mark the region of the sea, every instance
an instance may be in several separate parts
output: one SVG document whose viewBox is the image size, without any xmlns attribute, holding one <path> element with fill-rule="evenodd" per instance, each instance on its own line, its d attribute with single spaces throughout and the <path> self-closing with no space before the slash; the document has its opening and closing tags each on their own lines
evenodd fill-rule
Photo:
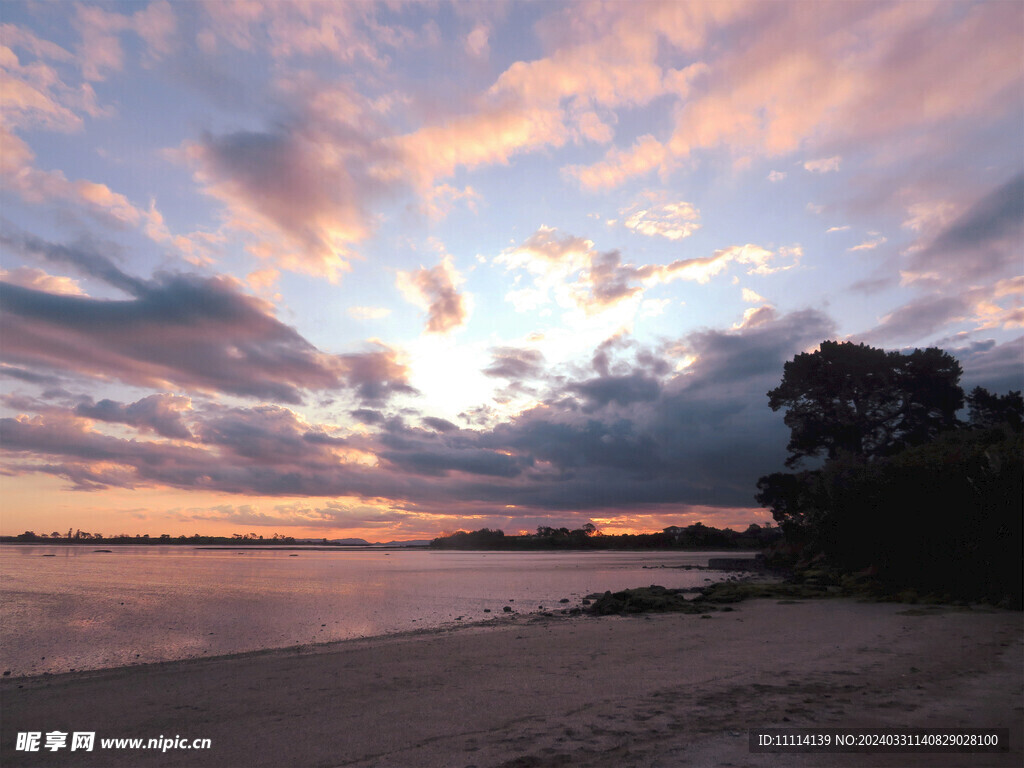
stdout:
<svg viewBox="0 0 1024 768">
<path fill-rule="evenodd" d="M 669 588 L 695 587 L 728 577 L 727 573 L 691 568 L 708 564 L 709 558 L 743 556 L 735 552 L 621 551 L 565 552 L 482 552 L 415 549 L 295 549 L 211 548 L 184 546 L 117 546 L 105 551 L 90 546 L 0 545 L 0 670 L 5 675 L 20 676 L 106 668 L 312 644 L 493 621 L 542 612 L 555 613 L 577 607 L 588 594 L 657 584 Z"/>
</svg>

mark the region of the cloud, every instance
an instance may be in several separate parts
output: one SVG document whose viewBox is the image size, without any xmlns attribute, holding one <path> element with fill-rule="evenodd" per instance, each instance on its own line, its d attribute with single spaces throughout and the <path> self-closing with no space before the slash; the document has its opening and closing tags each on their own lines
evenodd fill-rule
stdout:
<svg viewBox="0 0 1024 768">
<path fill-rule="evenodd" d="M 270 496 L 350 497 L 379 501 L 428 514 L 508 514 L 509 504 L 517 508 L 516 516 L 587 510 L 635 510 L 662 504 L 728 506 L 750 505 L 755 478 L 782 465 L 786 429 L 768 407 L 763 393 L 778 381 L 785 360 L 835 331 L 828 317 L 806 310 L 733 331 L 706 331 L 687 335 L 679 343 L 694 360 L 682 373 L 674 373 L 673 359 L 621 339 L 595 352 L 594 370 L 572 379 L 552 380 L 546 402 L 492 428 L 464 430 L 444 420 L 423 417 L 423 429 L 363 408 L 367 432 L 357 433 L 311 423 L 287 408 L 265 405 L 249 408 L 212 406 L 190 414 L 191 443 L 140 441 L 100 434 L 81 415 L 50 409 L 43 415 L 0 420 L 8 473 L 40 472 L 62 476 L 80 488 L 162 486 Z M 93 411 L 127 419 L 131 408 L 113 404 Z M 613 350 L 630 351 L 632 362 L 611 360 Z M 137 429 L 152 427 L 139 418 Z"/>
<path fill-rule="evenodd" d="M 627 209 L 619 213 L 628 216 L 623 223 L 629 229 L 640 234 L 663 237 L 672 241 L 677 241 L 690 236 L 695 231 L 700 228 L 700 212 L 690 203 L 681 201 L 674 203 L 665 203 L 635 210 Z"/>
<path fill-rule="evenodd" d="M 206 391 L 300 402 L 304 391 L 352 387 L 365 399 L 377 400 L 393 392 L 411 391 L 405 380 L 407 372 L 391 349 L 383 348 L 364 353 L 334 356 L 322 353 L 291 328 L 276 319 L 267 303 L 240 292 L 237 282 L 224 277 L 161 273 L 147 281 L 125 274 L 106 256 L 85 246 L 55 245 L 27 235 L 17 240 L 5 236 L 5 242 L 53 261 L 68 264 L 129 294 L 128 300 L 104 300 L 56 294 L 6 283 L 0 300 L 5 326 L 10 335 L 3 349 L 3 357 L 16 365 L 73 371 L 95 377 L 116 378 L 128 383 L 161 388 L 169 384 Z"/>
<path fill-rule="evenodd" d="M 664 165 L 670 156 L 665 146 L 652 135 L 641 136 L 627 151 L 614 148 L 609 150 L 604 160 L 587 166 L 570 166 L 565 169 L 566 174 L 579 180 L 580 184 L 585 190 L 594 191 L 617 187 L 629 178 L 645 174 Z"/>
<path fill-rule="evenodd" d="M 107 11 L 97 6 L 78 4 L 73 22 L 81 37 L 77 52 L 83 75 L 88 80 L 104 80 L 108 72 L 122 71 L 124 55 L 119 34 L 128 31 L 135 33 L 146 45 L 145 54 L 150 61 L 163 57 L 171 51 L 173 37 L 176 31 L 176 18 L 171 4 L 165 0 L 158 0 L 129 15 Z"/>
<path fill-rule="evenodd" d="M 768 180 L 773 183 L 781 181 L 785 179 L 787 174 L 784 172 L 773 170 L 768 174 Z"/>
<path fill-rule="evenodd" d="M 397 286 L 407 300 L 425 310 L 428 314 L 426 330 L 431 333 L 447 333 L 464 326 L 468 318 L 469 312 L 466 296 L 457 290 L 463 279 L 452 264 L 450 257 L 445 257 L 438 265 L 429 269 L 423 268 L 410 272 L 400 271 L 397 275 Z"/>
<path fill-rule="evenodd" d="M 544 372 L 545 358 L 539 350 L 508 347 L 502 347 L 491 350 L 492 363 L 483 370 L 484 375 L 516 381 L 539 378 Z"/>
<path fill-rule="evenodd" d="M 841 157 L 837 155 L 827 158 L 823 158 L 804 162 L 803 166 L 805 170 L 816 173 L 838 172 L 840 168 Z"/>
<path fill-rule="evenodd" d="M 35 166 L 35 153 L 18 134 L 33 128 L 70 133 L 81 131 L 86 123 L 83 116 L 100 117 L 109 113 L 98 105 L 95 92 L 87 82 L 76 88 L 66 84 L 57 70 L 44 60 L 23 64 L 11 48 L 0 44 L 0 144 L 4 145 L 0 158 L 0 175 L 5 187 L 31 203 L 71 203 L 73 207 L 113 227 L 140 226 L 151 227 L 157 211 L 139 209 L 123 195 L 102 184 L 82 179 L 74 181 L 68 179 L 63 172 L 42 170 Z M 5 24 L 2 30 L 11 36 L 11 44 L 42 57 L 64 60 L 69 54 L 58 46 L 47 43 L 11 24 Z"/>
<path fill-rule="evenodd" d="M 950 223 L 955 214 L 956 205 L 948 201 L 929 201 L 916 203 L 909 206 L 907 210 L 908 217 L 901 225 L 916 232 L 929 231 L 935 228 L 943 228 Z"/>
<path fill-rule="evenodd" d="M 350 353 L 336 356 L 345 382 L 356 390 L 359 397 L 366 403 L 382 403 L 395 394 L 417 394 L 416 389 L 409 384 L 409 369 L 400 352 L 378 341 L 371 350 L 360 353 Z"/>
<path fill-rule="evenodd" d="M 859 251 L 872 250 L 887 242 L 887 238 L 877 233 L 869 233 L 871 238 L 855 246 L 848 248 L 848 252 L 855 252 Z"/>
<path fill-rule="evenodd" d="M 486 164 L 507 163 L 516 154 L 565 145 L 568 141 L 610 141 L 613 130 L 601 115 L 622 107 L 642 106 L 667 93 L 686 94 L 690 82 L 705 70 L 700 62 L 683 70 L 665 69 L 657 59 L 663 38 L 690 45 L 712 18 L 732 12 L 725 8 L 681 9 L 662 3 L 649 5 L 643 14 L 634 14 L 619 6 L 576 6 L 571 15 L 561 10 L 544 20 L 542 34 L 552 41 L 550 54 L 534 60 L 514 62 L 464 113 L 434 121 L 393 141 L 418 179 L 417 187 L 428 188 L 439 178 L 451 176 L 459 168 L 472 169 Z M 587 35 L 566 37 L 564 30 L 582 25 L 588 28 Z M 583 185 L 593 188 L 602 184 L 583 177 Z"/>
<path fill-rule="evenodd" d="M 363 209 L 357 193 L 357 186 L 344 166 L 328 160 L 326 147 L 316 142 L 306 141 L 289 129 L 272 132 L 240 132 L 217 137 L 208 135 L 200 142 L 189 147 L 186 153 L 197 168 L 197 176 L 209 193 L 229 205 L 231 227 L 248 232 L 257 241 L 254 250 L 259 254 L 271 254 L 280 265 L 290 269 L 324 275 L 334 279 L 347 270 L 351 244 L 364 238 L 369 232 L 368 215 Z"/>
<path fill-rule="evenodd" d="M 756 7 L 758 35 L 751 38 L 743 26 L 751 21 L 750 5 L 711 4 L 720 15 L 684 25 L 691 39 L 684 41 L 667 32 L 666 47 L 694 45 L 703 69 L 680 97 L 670 134 L 650 134 L 626 150 L 613 146 L 598 163 L 566 169 L 588 189 L 605 189 L 622 184 L 626 179 L 656 171 L 663 175 L 712 152 L 723 151 L 735 158 L 776 158 L 802 151 L 814 153 L 805 167 L 816 171 L 835 170 L 842 154 L 866 154 L 882 161 L 895 157 L 925 161 L 964 146 L 996 121 L 1020 108 L 1019 46 L 1014 32 L 1022 23 L 1022 9 L 1011 4 L 981 4 L 965 10 L 958 5 L 827 3 L 813 5 L 779 3 Z M 649 24 L 665 10 L 660 7 L 642 18 Z M 745 44 L 713 45 L 715 39 L 743 40 Z M 636 50 L 657 62 L 646 46 Z M 692 8 L 672 3 L 682 15 Z"/>
<path fill-rule="evenodd" d="M 95 403 L 90 399 L 79 404 L 75 409 L 75 415 L 104 422 L 124 424 L 144 430 L 148 430 L 168 438 L 189 440 L 193 437 L 181 415 L 191 410 L 191 400 L 187 397 L 170 394 L 153 394 L 133 403 L 125 404 L 106 399 Z"/>
<path fill-rule="evenodd" d="M 273 81 L 273 90 L 265 96 L 277 117 L 265 129 L 252 129 L 220 134 L 205 133 L 197 141 L 187 142 L 172 155 L 190 164 L 204 191 L 226 204 L 226 225 L 249 238 L 249 251 L 286 269 L 337 279 L 348 269 L 357 244 L 374 233 L 378 222 L 370 212 L 373 204 L 409 185 L 409 175 L 401 170 L 398 156 L 386 144 L 392 129 L 386 127 L 379 107 L 343 81 L 326 82 L 307 72 L 283 75 Z"/>
<path fill-rule="evenodd" d="M 1024 327 L 1024 314 L 1021 310 L 1021 302 L 1024 297 L 1024 278 L 1019 277 L 998 281 L 993 284 L 961 288 L 950 293 L 933 292 L 905 303 L 884 317 L 876 327 L 857 337 L 870 343 L 901 341 L 918 341 L 940 331 L 952 322 L 966 323 L 976 331 L 998 328 L 1009 330 Z"/>
<path fill-rule="evenodd" d="M 597 252 L 592 241 L 560 233 L 552 228 L 543 226 L 521 244 L 503 252 L 494 261 L 510 270 L 520 270 L 533 277 L 533 287 L 516 287 L 506 297 L 521 311 L 533 309 L 550 300 L 551 295 L 562 306 L 582 308 L 589 313 L 598 313 L 639 295 L 649 287 L 679 279 L 705 284 L 733 264 L 742 265 L 748 274 L 767 274 L 795 267 L 803 253 L 798 246 L 781 248 L 776 252 L 751 244 L 720 249 L 711 256 L 677 260 L 665 265 L 634 265 L 624 263 L 619 251 Z M 772 266 L 778 257 L 791 260 L 789 264 Z"/>
<path fill-rule="evenodd" d="M 480 59 L 486 59 L 489 53 L 489 37 L 491 31 L 487 24 L 481 23 L 476 25 L 466 38 L 466 49 L 469 54 L 475 58 Z"/>
<path fill-rule="evenodd" d="M 381 26 L 376 23 L 372 6 L 344 3 L 256 3 L 237 0 L 202 4 L 207 19 L 203 33 L 208 46 L 215 46 L 218 40 L 245 51 L 267 50 L 274 59 L 285 61 L 301 57 L 326 56 L 345 65 L 363 61 L 377 66 L 384 62 L 382 49 L 410 43 L 411 34 L 408 30 Z"/>
<path fill-rule="evenodd" d="M 743 329 L 750 328 L 770 322 L 776 319 L 777 313 L 774 307 L 766 304 L 762 306 L 747 308 L 744 312 L 742 320 L 737 324 L 733 325 L 734 329 Z"/>
<path fill-rule="evenodd" d="M 77 281 L 69 277 L 50 275 L 38 268 L 18 267 L 12 270 L 0 269 L 0 281 L 23 287 L 41 290 L 49 293 L 71 295 L 85 295 Z M 0 243 L 5 241 L 0 235 Z"/>
<path fill-rule="evenodd" d="M 920 339 L 940 330 L 953 321 L 965 319 L 969 312 L 969 305 L 963 298 L 954 296 L 932 295 L 908 302 L 883 318 L 877 327 L 866 333 L 859 335 L 858 339 L 874 344 L 899 340 L 913 340 Z"/>
<path fill-rule="evenodd" d="M 908 263 L 910 272 L 935 275 L 935 280 L 948 283 L 971 282 L 1020 269 L 1020 247 L 1024 237 L 1024 174 L 1019 174 L 994 189 L 977 201 L 936 235 L 926 247 L 911 254 Z"/>
<path fill-rule="evenodd" d="M 145 281 L 129 275 L 116 265 L 110 257 L 99 251 L 100 247 L 116 252 L 116 247 L 108 243 L 99 243 L 86 238 L 70 246 L 47 241 L 28 233 L 20 232 L 12 227 L 6 227 L 9 231 L 0 235 L 0 244 L 23 256 L 42 259 L 50 263 L 71 267 L 82 274 L 102 281 L 130 295 L 137 295 L 143 293 L 146 287 Z M 25 285 L 22 287 L 39 288 L 43 286 Z"/>
<path fill-rule="evenodd" d="M 1011 390 L 1020 391 L 1024 390 L 1024 335 L 1002 343 L 997 343 L 993 340 L 980 341 L 961 347 L 948 347 L 949 351 L 962 363 L 964 371 L 963 378 L 963 387 L 968 391 L 975 386 L 983 386 L 996 393 L 1004 393 Z"/>
</svg>

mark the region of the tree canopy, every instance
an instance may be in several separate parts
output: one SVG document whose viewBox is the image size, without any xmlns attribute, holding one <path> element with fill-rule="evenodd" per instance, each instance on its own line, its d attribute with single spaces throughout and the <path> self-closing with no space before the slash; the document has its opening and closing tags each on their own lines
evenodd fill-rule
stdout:
<svg viewBox="0 0 1024 768">
<path fill-rule="evenodd" d="M 917 350 L 907 355 L 848 342 L 824 341 L 815 352 L 799 354 L 785 364 L 782 383 L 767 394 L 772 410 L 786 409 L 784 421 L 791 431 L 786 464 L 793 468 L 805 457 L 825 456 L 832 460 L 843 451 L 867 458 L 890 455 L 907 446 L 922 444 L 956 423 L 956 413 L 964 405 L 964 394 L 959 385 L 961 366 L 952 356 L 937 348 Z"/>
</svg>

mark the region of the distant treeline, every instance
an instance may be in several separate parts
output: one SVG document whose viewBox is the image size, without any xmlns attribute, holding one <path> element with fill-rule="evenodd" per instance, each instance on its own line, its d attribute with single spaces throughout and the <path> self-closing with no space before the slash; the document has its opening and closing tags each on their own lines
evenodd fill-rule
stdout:
<svg viewBox="0 0 1024 768">
<path fill-rule="evenodd" d="M 585 549 L 742 549 L 759 550 L 778 542 L 783 535 L 778 527 L 752 524 L 743 532 L 706 526 L 699 522 L 685 527 L 671 526 L 660 532 L 637 534 L 605 535 L 590 524 L 578 529 L 538 527 L 535 534 L 507 535 L 501 530 L 484 528 L 474 531 L 459 531 L 433 539 L 430 546 L 437 549 L 508 550 Z"/>
<path fill-rule="evenodd" d="M 16 536 L 0 536 L 0 543 L 40 543 L 86 545 L 105 544 L 168 545 L 289 545 L 297 543 L 294 537 L 275 534 L 269 539 L 257 534 L 234 534 L 230 537 L 220 536 L 205 536 L 197 534 L 190 536 L 181 535 L 176 537 L 165 534 L 153 537 L 147 534 L 105 536 L 101 534 L 70 530 L 65 534 L 58 532 L 38 534 L 30 530 Z M 322 544 L 330 544 L 325 539 Z"/>
</svg>

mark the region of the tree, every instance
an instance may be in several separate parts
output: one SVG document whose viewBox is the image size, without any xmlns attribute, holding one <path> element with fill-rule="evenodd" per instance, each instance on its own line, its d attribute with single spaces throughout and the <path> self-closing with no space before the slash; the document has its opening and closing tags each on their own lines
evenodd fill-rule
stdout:
<svg viewBox="0 0 1024 768">
<path fill-rule="evenodd" d="M 970 426 L 980 428 L 989 428 L 1003 425 L 1007 425 L 1018 431 L 1024 422 L 1024 400 L 1020 391 L 1012 391 L 1002 396 L 996 395 L 981 387 L 975 387 L 967 397 Z"/>
<path fill-rule="evenodd" d="M 786 423 L 791 429 L 787 466 L 824 453 L 824 461 L 814 468 L 794 473 L 779 472 L 759 478 L 757 501 L 771 510 L 792 549 L 806 561 L 816 557 L 842 572 L 871 571 L 882 586 L 896 593 L 907 588 L 932 594 L 984 600 L 1021 607 L 1022 564 L 1024 456 L 1024 402 L 1019 391 L 1000 396 L 978 387 L 966 398 L 971 420 L 963 424 L 955 418 L 965 399 L 959 386 L 960 366 L 949 354 L 934 348 L 902 354 L 859 345 L 823 342 L 818 352 L 799 354 L 785 366 L 782 384 L 768 395 L 774 411 L 787 406 Z"/>
<path fill-rule="evenodd" d="M 792 468 L 805 458 L 824 455 L 832 460 L 842 452 L 869 459 L 892 454 L 908 446 L 925 443 L 944 430 L 956 425 L 956 413 L 963 406 L 964 396 L 959 384 L 961 369 L 957 361 L 942 350 L 931 348 L 904 354 L 846 342 L 824 341 L 816 352 L 799 354 L 785 364 L 782 383 L 768 394 L 770 407 L 776 411 L 786 407 L 784 421 L 791 431 L 786 464 Z"/>
</svg>

